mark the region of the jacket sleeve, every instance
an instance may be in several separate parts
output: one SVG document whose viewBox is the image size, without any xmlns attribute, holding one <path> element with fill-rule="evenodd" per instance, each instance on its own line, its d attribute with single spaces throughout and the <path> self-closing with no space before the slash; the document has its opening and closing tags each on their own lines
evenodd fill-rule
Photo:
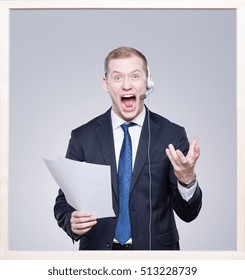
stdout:
<svg viewBox="0 0 245 280">
<path fill-rule="evenodd" d="M 80 236 L 77 235 L 73 233 L 71 229 L 71 225 L 70 221 L 72 212 L 76 210 L 75 209 L 67 203 L 65 196 L 61 189 L 60 189 L 56 198 L 54 208 L 54 215 L 56 219 L 59 226 L 72 238 L 73 242 L 76 241 L 80 240 Z"/>
</svg>

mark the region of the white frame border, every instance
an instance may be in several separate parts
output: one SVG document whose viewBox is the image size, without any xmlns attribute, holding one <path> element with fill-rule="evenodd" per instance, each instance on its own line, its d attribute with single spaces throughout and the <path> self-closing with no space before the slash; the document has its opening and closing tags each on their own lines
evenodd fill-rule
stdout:
<svg viewBox="0 0 245 280">
<path fill-rule="evenodd" d="M 120 1 L 112 0 L 84 0 L 56 1 L 42 0 L 10 1 L 0 0 L 0 109 L 0 259 L 96 259 L 100 258 L 107 259 L 168 259 L 245 259 L 245 155 L 245 63 L 245 0 L 196 0 L 188 1 L 182 0 L 177 1 L 173 0 L 124 0 Z M 114 253 L 112 252 L 87 252 L 80 251 L 76 252 L 28 251 L 9 251 L 8 246 L 8 189 L 9 155 L 9 93 L 10 53 L 9 49 L 10 45 L 9 41 L 10 25 L 10 9 L 20 10 L 23 9 L 235 9 L 237 17 L 237 25 L 236 30 L 237 40 L 236 44 L 237 56 L 237 92 L 236 96 L 237 102 L 237 207 L 237 247 L 236 251 L 204 251 L 156 252 L 121 252 Z"/>
</svg>

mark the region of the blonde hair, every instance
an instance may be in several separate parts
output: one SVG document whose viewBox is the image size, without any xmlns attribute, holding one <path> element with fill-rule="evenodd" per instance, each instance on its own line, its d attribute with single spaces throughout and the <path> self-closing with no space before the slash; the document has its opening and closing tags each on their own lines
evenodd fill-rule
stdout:
<svg viewBox="0 0 245 280">
<path fill-rule="evenodd" d="M 109 53 L 105 59 L 104 65 L 105 75 L 106 77 L 107 75 L 109 66 L 109 62 L 113 59 L 127 58 L 133 56 L 131 55 L 135 55 L 141 58 L 143 62 L 143 67 L 147 77 L 148 77 L 148 71 L 147 60 L 145 56 L 139 51 L 135 49 L 130 47 L 123 46 L 113 50 Z"/>
</svg>

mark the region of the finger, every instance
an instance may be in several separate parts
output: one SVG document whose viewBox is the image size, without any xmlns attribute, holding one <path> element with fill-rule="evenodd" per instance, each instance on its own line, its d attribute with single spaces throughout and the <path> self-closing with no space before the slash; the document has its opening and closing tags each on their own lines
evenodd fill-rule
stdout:
<svg viewBox="0 0 245 280">
<path fill-rule="evenodd" d="M 71 218 L 71 225 L 73 229 L 84 229 L 90 227 L 91 227 L 97 223 L 97 220 L 96 219 L 90 220 L 85 220 L 85 218 L 78 218 L 80 219 Z"/>
<path fill-rule="evenodd" d="M 173 159 L 176 160 L 178 159 L 178 156 L 174 147 L 172 144 L 169 144 L 168 148 L 170 152 Z"/>
<path fill-rule="evenodd" d="M 94 216 L 91 216 L 87 217 L 71 217 L 71 218 L 70 222 L 76 224 L 82 223 L 86 223 L 96 221 L 96 217 Z"/>
<path fill-rule="evenodd" d="M 95 220 L 93 221 L 86 222 L 80 223 L 72 223 L 72 228 L 76 230 L 80 230 L 92 227 L 93 226 L 97 223 L 97 220 Z"/>
<path fill-rule="evenodd" d="M 92 221 L 94 222 L 85 223 L 75 224 L 71 224 L 72 231 L 77 234 L 81 235 L 87 232 L 92 229 L 92 227 L 98 222 L 96 221 Z"/>
<path fill-rule="evenodd" d="M 186 157 L 180 150 L 176 150 L 176 152 L 181 162 L 181 164 L 185 165 L 189 162 L 188 161 Z"/>
<path fill-rule="evenodd" d="M 92 227 L 84 229 L 81 230 L 77 229 L 72 229 L 73 232 L 78 235 L 82 235 L 86 233 L 92 229 Z"/>
<path fill-rule="evenodd" d="M 199 139 L 197 138 L 193 138 L 190 143 L 189 148 L 189 153 L 190 151 L 193 155 L 194 153 L 195 147 L 198 143 Z"/>
<path fill-rule="evenodd" d="M 72 218 L 71 221 L 72 224 L 83 224 L 93 222 L 97 222 L 96 218 L 94 217 L 90 219 L 88 218 Z"/>
<path fill-rule="evenodd" d="M 72 217 L 76 218 L 85 217 L 89 217 L 93 215 L 89 212 L 83 211 L 75 211 L 72 213 Z"/>
<path fill-rule="evenodd" d="M 175 166 L 175 161 L 173 157 L 171 152 L 170 152 L 169 148 L 166 148 L 165 150 L 168 157 L 173 166 Z"/>
<path fill-rule="evenodd" d="M 74 211 L 71 216 L 70 222 L 72 225 L 77 224 L 92 222 L 96 221 L 96 217 L 94 216 L 92 216 L 92 214 L 88 212 L 80 211 Z"/>
<path fill-rule="evenodd" d="M 192 140 L 189 147 L 188 157 L 191 157 L 189 156 L 193 157 L 193 156 L 197 159 L 199 157 L 200 153 L 200 149 L 198 143 L 199 139 L 197 138 L 196 138 L 192 139 Z"/>
<path fill-rule="evenodd" d="M 198 143 L 197 143 L 194 148 L 194 150 L 196 157 L 199 157 L 200 155 L 200 148 Z"/>
<path fill-rule="evenodd" d="M 175 163 L 175 166 L 179 166 L 179 167 L 183 165 L 186 165 L 188 162 L 184 154 L 179 150 L 175 150 L 173 145 L 171 143 L 169 146 L 169 150 L 171 154 L 172 158 L 172 159 Z"/>
<path fill-rule="evenodd" d="M 79 230 L 77 231 L 79 235 L 85 234 L 86 233 L 92 229 L 92 227 L 87 228 L 82 230 Z"/>
</svg>

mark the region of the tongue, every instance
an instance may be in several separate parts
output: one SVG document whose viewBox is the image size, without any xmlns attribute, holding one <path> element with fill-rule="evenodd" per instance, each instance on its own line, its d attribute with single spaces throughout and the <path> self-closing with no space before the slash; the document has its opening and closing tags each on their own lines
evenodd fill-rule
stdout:
<svg viewBox="0 0 245 280">
<path fill-rule="evenodd" d="M 134 98 L 128 98 L 126 99 L 127 98 L 123 99 L 123 102 L 126 108 L 134 107 L 133 106 Z"/>
</svg>

